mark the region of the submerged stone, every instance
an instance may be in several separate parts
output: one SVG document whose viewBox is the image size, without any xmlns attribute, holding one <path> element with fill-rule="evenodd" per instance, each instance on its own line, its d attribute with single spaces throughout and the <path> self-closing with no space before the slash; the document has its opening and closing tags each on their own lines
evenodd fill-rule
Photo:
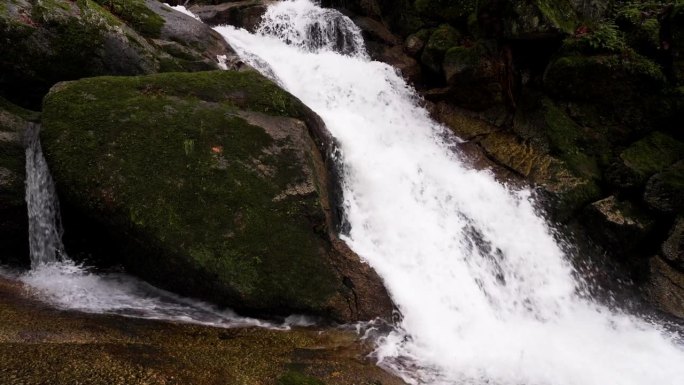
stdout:
<svg viewBox="0 0 684 385">
<path fill-rule="evenodd" d="M 169 74 L 140 77 L 96 78 L 58 84 L 45 99 L 42 137 L 46 154 L 63 204 L 67 235 L 66 248 L 86 243 L 85 251 L 123 263 L 130 271 L 158 285 L 186 295 L 206 298 L 251 314 L 284 315 L 294 312 L 310 313 L 346 321 L 390 315 L 392 306 L 379 278 L 333 235 L 329 189 L 331 180 L 320 152 L 326 131 L 319 118 L 295 98 L 255 72 L 224 72 Z"/>
</svg>

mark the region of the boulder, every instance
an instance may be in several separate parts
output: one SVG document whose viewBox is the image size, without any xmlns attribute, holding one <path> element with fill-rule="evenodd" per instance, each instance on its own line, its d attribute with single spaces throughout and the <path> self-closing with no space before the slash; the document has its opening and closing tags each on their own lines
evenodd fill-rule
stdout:
<svg viewBox="0 0 684 385">
<path fill-rule="evenodd" d="M 615 196 L 611 196 L 602 200 L 592 203 L 585 211 L 584 223 L 590 231 L 590 235 L 614 255 L 626 261 L 631 258 L 640 256 L 642 251 L 640 248 L 645 247 L 645 242 L 649 237 L 654 229 L 655 222 L 642 210 L 631 202 L 619 199 Z"/>
<path fill-rule="evenodd" d="M 635 142 L 626 149 L 620 153 L 619 158 L 610 166 L 608 174 L 608 180 L 615 186 L 622 188 L 629 188 L 643 186 L 650 177 L 655 174 L 660 172 L 680 159 L 684 158 L 684 143 L 681 142 L 661 132 L 653 132 L 642 139 Z M 658 181 L 654 181 L 653 186 L 657 185 Z"/>
<path fill-rule="evenodd" d="M 421 56 L 421 63 L 432 72 L 436 74 L 442 74 L 442 64 L 445 54 L 450 48 L 458 45 L 461 35 L 455 28 L 447 24 L 443 24 L 431 33 Z"/>
<path fill-rule="evenodd" d="M 684 318 L 684 274 L 674 269 L 659 256 L 656 256 L 650 259 L 650 276 L 647 289 L 653 302 L 663 311 L 680 318 Z"/>
<path fill-rule="evenodd" d="M 684 218 L 680 217 L 675 223 L 672 228 L 667 239 L 662 245 L 661 250 L 663 258 L 669 262 L 673 266 L 682 271 L 684 271 Z"/>
<path fill-rule="evenodd" d="M 24 135 L 28 122 L 39 119 L 39 114 L 18 107 L 0 98 L 0 251 L 0 263 L 9 263 L 27 265 L 29 260 L 27 209 L 25 199 L 25 158 Z"/>
<path fill-rule="evenodd" d="M 23 105 L 38 107 L 43 96 L 53 84 L 59 81 L 102 75 L 132 75 L 174 70 L 178 71 L 218 69 L 216 54 L 231 54 L 228 46 L 217 38 L 217 34 L 196 20 L 164 6 L 156 1 L 134 0 L 115 0 L 81 1 L 57 0 L 36 2 L 24 0 L 17 0 L 0 7 L 0 72 L 4 73 L 0 80 L 0 89 Z"/>
<path fill-rule="evenodd" d="M 245 0 L 243 1 L 235 1 L 212 5 L 196 4 L 190 7 L 189 10 L 196 15 L 205 23 L 213 26 L 220 25 L 231 25 L 239 28 L 243 28 L 251 32 L 255 32 L 261 21 L 262 17 L 265 13 L 269 5 L 276 2 L 272 0 Z"/>
<path fill-rule="evenodd" d="M 461 105 L 477 110 L 481 110 L 503 102 L 503 93 L 502 79 L 504 79 L 505 65 L 496 53 L 496 49 L 483 41 L 476 44 L 467 46 L 457 46 L 449 48 L 445 53 L 442 65 L 442 71 L 445 81 L 451 88 L 452 100 Z"/>
<path fill-rule="evenodd" d="M 471 140 L 481 136 L 490 134 L 499 130 L 499 128 L 481 118 L 475 114 L 469 111 L 452 105 L 446 102 L 442 101 L 435 104 L 430 110 L 433 119 L 445 125 L 461 139 L 466 140 Z"/>
<path fill-rule="evenodd" d="M 647 182 L 644 194 L 644 201 L 653 209 L 659 212 L 672 215 L 677 214 L 684 214 L 684 202 L 682 198 L 684 197 L 684 159 L 667 168 L 662 172 L 655 175 Z"/>
<path fill-rule="evenodd" d="M 182 294 L 207 299 L 245 313 L 267 316 L 308 313 L 346 322 L 390 315 L 393 307 L 379 277 L 334 235 L 334 214 L 337 209 L 335 181 L 327 171 L 333 169 L 329 155 L 333 144 L 321 120 L 299 101 L 256 72 L 219 71 L 190 74 L 173 73 L 138 77 L 102 77 L 55 85 L 44 101 L 42 140 L 44 151 L 56 182 L 63 209 L 66 248 L 73 254 L 79 250 L 123 264 L 127 269 L 157 285 Z"/>
</svg>

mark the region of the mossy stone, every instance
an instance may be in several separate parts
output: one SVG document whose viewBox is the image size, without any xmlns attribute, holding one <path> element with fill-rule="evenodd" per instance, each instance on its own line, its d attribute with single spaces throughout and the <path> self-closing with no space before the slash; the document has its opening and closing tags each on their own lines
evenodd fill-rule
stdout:
<svg viewBox="0 0 684 385">
<path fill-rule="evenodd" d="M 431 33 L 421 56 L 421 63 L 434 73 L 442 73 L 442 64 L 445 54 L 450 48 L 458 45 L 461 34 L 454 28 L 447 24 L 443 24 Z"/>
<path fill-rule="evenodd" d="M 634 143 L 620 154 L 620 164 L 623 171 L 620 175 L 629 180 L 628 185 L 637 185 L 645 183 L 650 176 L 663 170 L 678 160 L 684 158 L 684 143 L 660 132 L 655 132 Z M 626 179 L 623 184 L 628 182 Z"/>
<path fill-rule="evenodd" d="M 68 232 L 69 216 L 82 215 L 113 235 L 122 245 L 107 244 L 117 250 L 114 258 L 124 263 L 131 271 L 159 285 L 184 294 L 207 298 L 246 312 L 271 315 L 305 312 L 341 319 L 348 317 L 340 307 L 349 291 L 337 276 L 327 255 L 331 248 L 316 166 L 318 151 L 308 135 L 304 105 L 258 73 L 221 71 L 191 74 L 170 73 L 140 77 L 105 77 L 58 84 L 44 100 L 42 141 L 64 206 Z"/>
</svg>

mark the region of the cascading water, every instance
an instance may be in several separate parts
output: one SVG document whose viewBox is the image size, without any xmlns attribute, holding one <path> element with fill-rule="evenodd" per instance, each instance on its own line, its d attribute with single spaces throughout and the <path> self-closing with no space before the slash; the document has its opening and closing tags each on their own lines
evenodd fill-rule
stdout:
<svg viewBox="0 0 684 385">
<path fill-rule="evenodd" d="M 575 278 L 573 270 L 548 225 L 535 211 L 530 191 L 514 191 L 496 182 L 490 173 L 468 169 L 453 150 L 454 137 L 430 119 L 414 92 L 390 66 L 368 60 L 359 32 L 352 22 L 335 11 L 323 10 L 309 0 L 280 1 L 269 8 L 256 35 L 227 26 L 216 28 L 245 60 L 289 90 L 320 115 L 340 144 L 346 215 L 351 228 L 344 238 L 381 276 L 403 316 L 395 331 L 379 342 L 377 354 L 381 362 L 414 383 L 564 385 L 587 384 L 684 384 L 684 349 L 679 337 L 636 317 L 611 311 L 591 300 Z M 339 41 L 354 42 L 340 49 Z M 325 28 L 313 35 L 305 32 Z"/>
<path fill-rule="evenodd" d="M 28 209 L 29 227 L 29 240 L 31 263 L 32 267 L 36 268 L 42 264 L 59 262 L 64 254 L 64 247 L 62 243 L 62 232 L 58 202 L 55 191 L 55 187 L 45 159 L 43 155 L 39 137 L 40 125 L 30 122 L 26 132 L 26 200 Z"/>
</svg>

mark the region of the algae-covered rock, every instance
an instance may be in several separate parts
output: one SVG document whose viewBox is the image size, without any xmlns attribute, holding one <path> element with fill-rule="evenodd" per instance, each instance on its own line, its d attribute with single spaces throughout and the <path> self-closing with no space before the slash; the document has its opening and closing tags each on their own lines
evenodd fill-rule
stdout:
<svg viewBox="0 0 684 385">
<path fill-rule="evenodd" d="M 25 160 L 24 135 L 28 122 L 38 119 L 38 114 L 18 107 L 0 98 L 0 251 L 0 261 L 5 263 L 12 262 L 26 264 L 28 260 L 28 234 L 27 211 L 25 200 Z"/>
<path fill-rule="evenodd" d="M 45 99 L 42 136 L 45 154 L 52 169 L 64 210 L 67 249 L 70 231 L 73 237 L 87 233 L 102 245 L 94 254 L 107 254 L 136 274 L 166 288 L 188 295 L 206 298 L 245 312 L 270 315 L 306 312 L 346 321 L 390 315 L 392 306 L 377 276 L 340 242 L 332 236 L 329 193 L 330 180 L 319 151 L 326 131 L 321 121 L 299 101 L 256 72 L 223 72 L 163 74 L 144 77 L 95 78 L 57 85 Z M 71 251 L 79 242 L 71 241 Z"/>
</svg>

